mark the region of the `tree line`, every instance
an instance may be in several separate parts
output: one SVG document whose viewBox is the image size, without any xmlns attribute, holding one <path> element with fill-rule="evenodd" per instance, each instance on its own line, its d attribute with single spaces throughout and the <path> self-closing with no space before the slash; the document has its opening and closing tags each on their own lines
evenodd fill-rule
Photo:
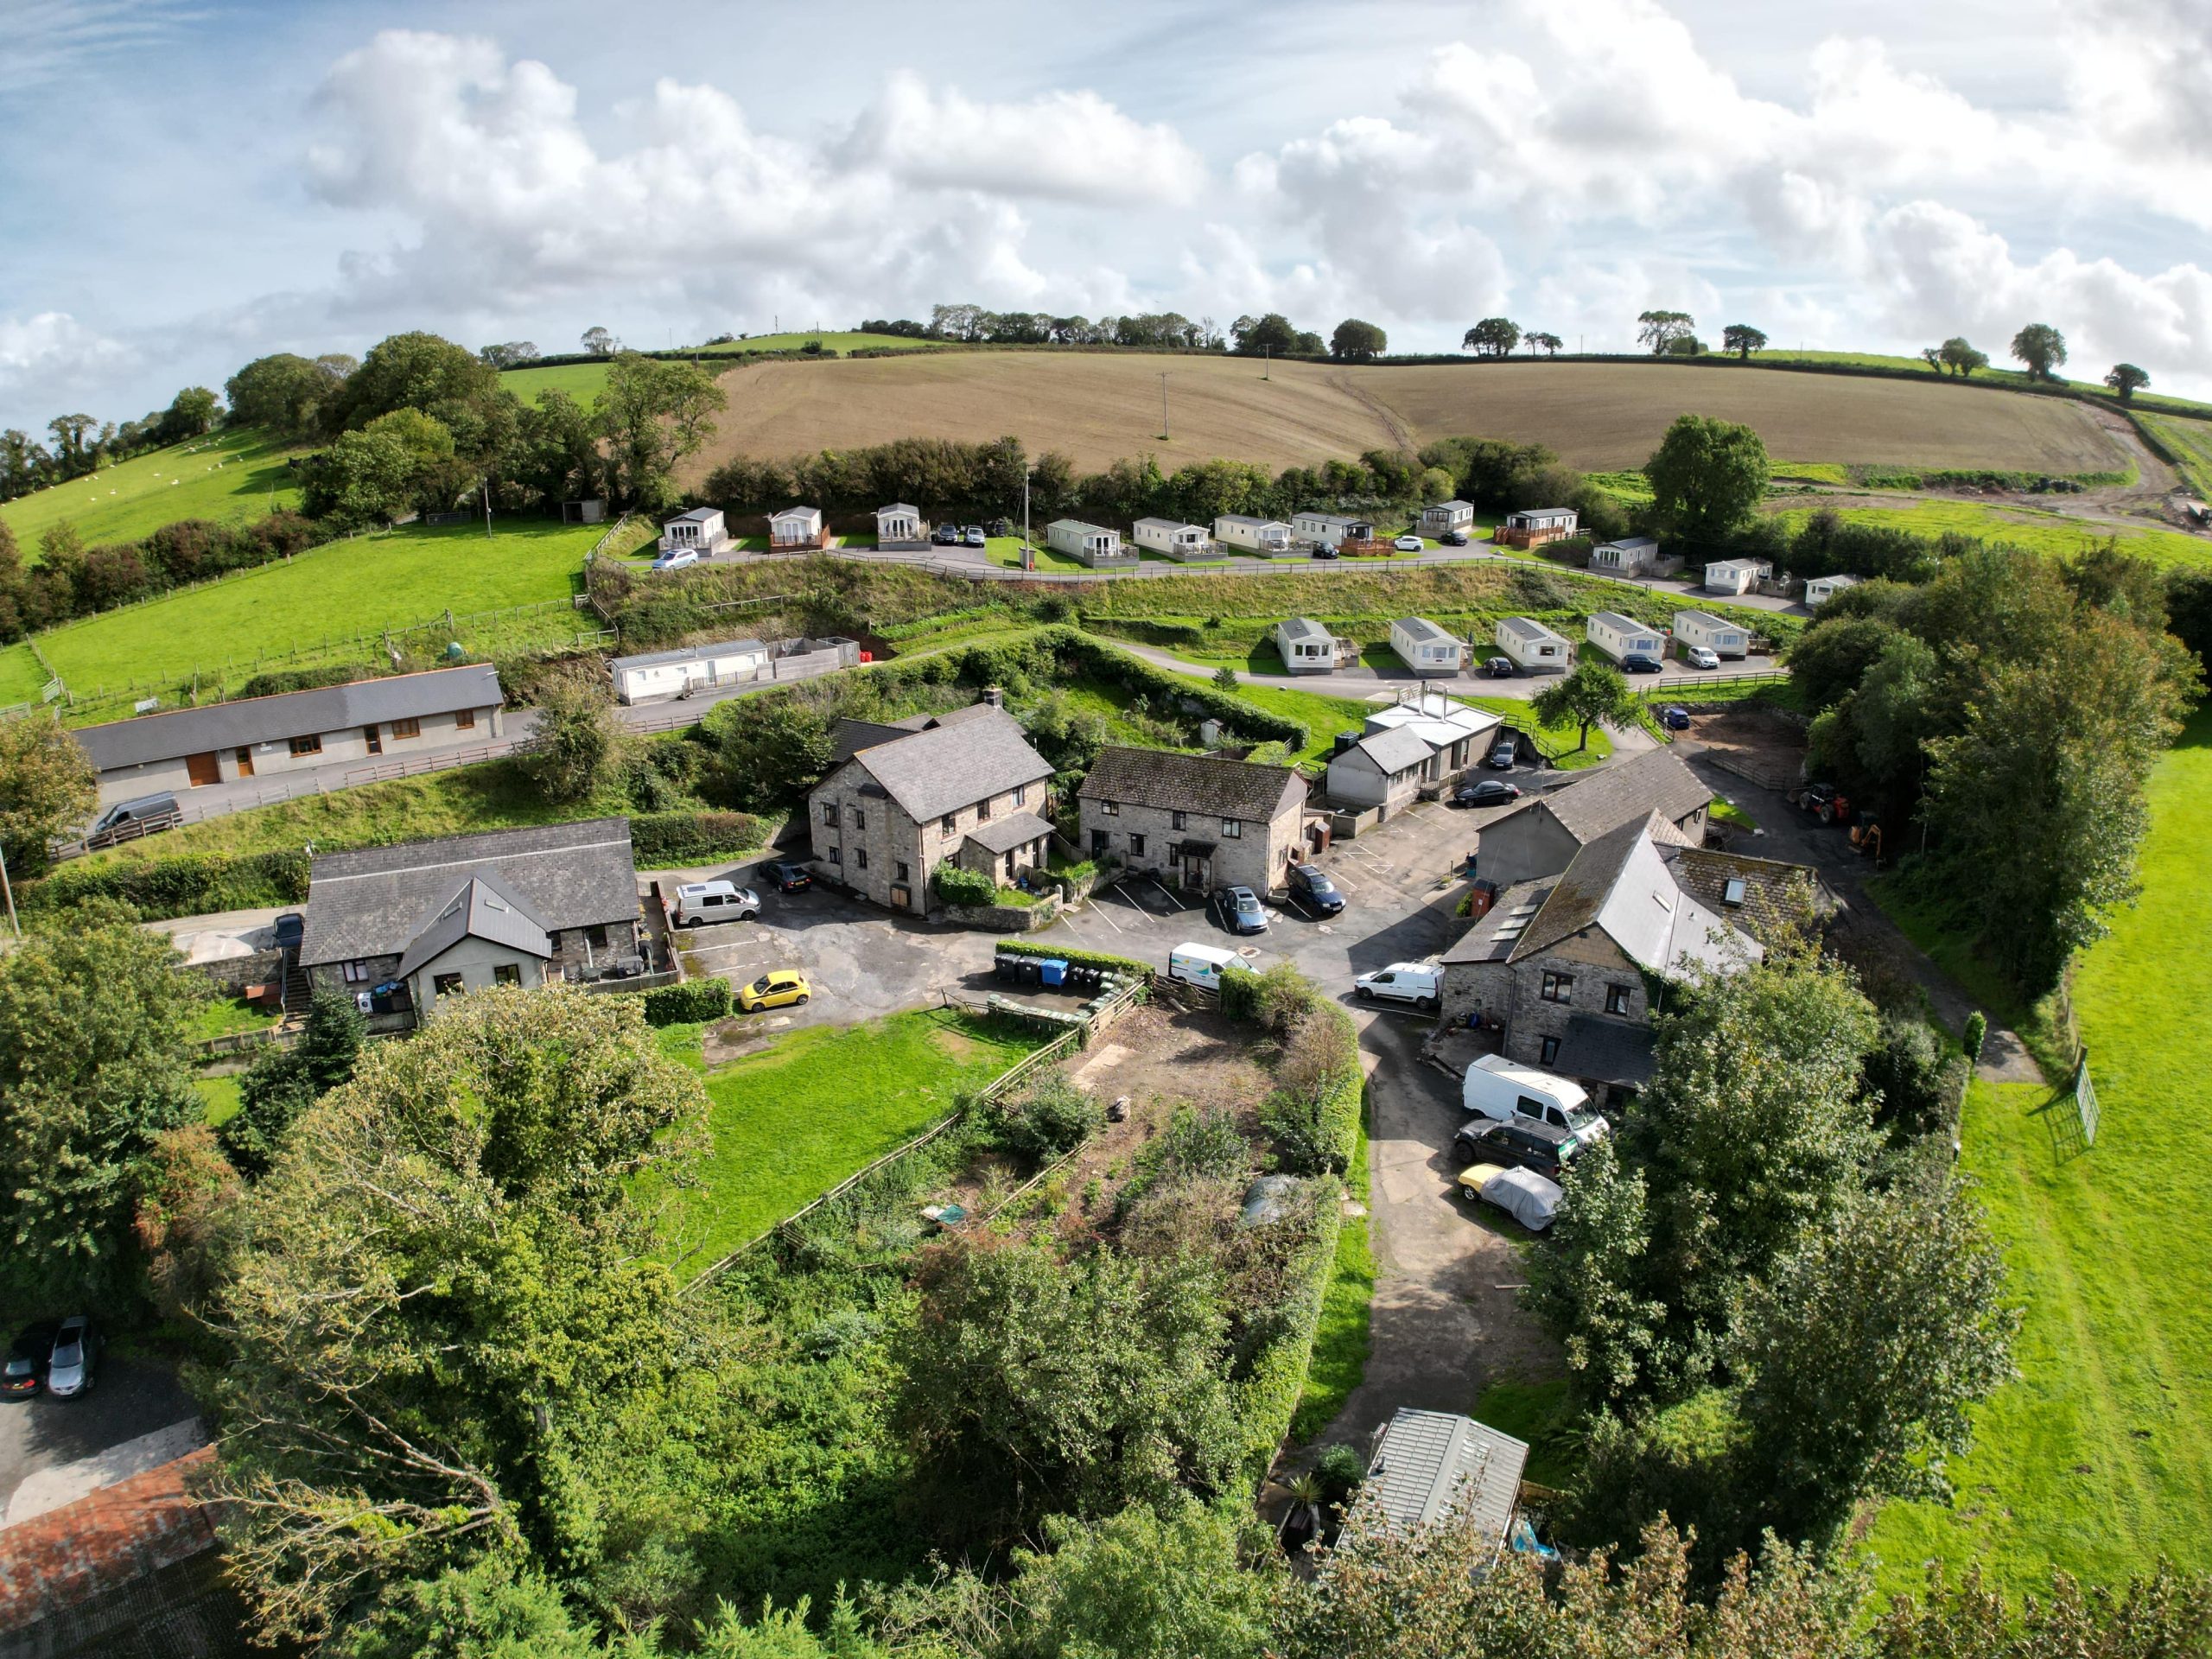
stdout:
<svg viewBox="0 0 2212 1659">
<path fill-rule="evenodd" d="M 1281 313 L 1240 315 L 1224 330 L 1211 315 L 1193 320 L 1174 312 L 1092 318 L 1039 312 L 996 312 L 972 303 L 936 304 L 927 322 L 907 319 L 869 319 L 856 325 L 860 332 L 906 338 L 976 343 L 1071 346 L 1109 346 L 1141 349 L 1211 352 L 1248 356 L 1332 357 L 1345 361 L 1368 361 L 1387 351 L 1387 334 L 1377 326 L 1357 318 L 1344 318 L 1325 340 L 1319 332 L 1300 329 Z"/>
<path fill-rule="evenodd" d="M 104 423 L 85 413 L 56 416 L 46 427 L 51 444 L 42 444 L 18 428 L 0 431 L 0 503 L 92 474 L 100 467 L 156 449 L 201 436 L 214 429 L 221 410 L 213 391 L 197 386 L 181 389 L 166 409 L 149 412 L 140 419 Z"/>
</svg>

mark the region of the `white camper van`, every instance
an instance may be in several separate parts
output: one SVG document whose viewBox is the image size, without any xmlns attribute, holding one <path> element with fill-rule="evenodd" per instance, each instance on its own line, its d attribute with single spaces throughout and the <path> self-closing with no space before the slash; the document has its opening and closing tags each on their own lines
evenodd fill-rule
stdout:
<svg viewBox="0 0 2212 1659">
<path fill-rule="evenodd" d="M 1588 1093 L 1574 1082 L 1494 1055 L 1486 1055 L 1475 1061 L 1465 1072 L 1462 1102 L 1466 1109 L 1492 1120 L 1508 1121 L 1517 1116 L 1543 1122 L 1590 1141 L 1610 1132 L 1605 1119 L 1587 1109 Z"/>
<path fill-rule="evenodd" d="M 1171 950 L 1168 969 L 1168 978 L 1219 993 L 1223 973 L 1230 967 L 1243 965 L 1236 952 L 1193 942 L 1179 944 Z"/>
</svg>

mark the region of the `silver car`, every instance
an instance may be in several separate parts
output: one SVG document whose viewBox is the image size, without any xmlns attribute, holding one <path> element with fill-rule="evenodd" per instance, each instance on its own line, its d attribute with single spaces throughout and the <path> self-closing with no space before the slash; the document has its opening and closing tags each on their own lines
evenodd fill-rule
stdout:
<svg viewBox="0 0 2212 1659">
<path fill-rule="evenodd" d="M 48 1392 L 55 1398 L 71 1398 L 88 1392 L 93 1383 L 101 1340 L 89 1317 L 79 1315 L 65 1319 L 58 1330 L 50 1357 L 47 1379 Z"/>
</svg>

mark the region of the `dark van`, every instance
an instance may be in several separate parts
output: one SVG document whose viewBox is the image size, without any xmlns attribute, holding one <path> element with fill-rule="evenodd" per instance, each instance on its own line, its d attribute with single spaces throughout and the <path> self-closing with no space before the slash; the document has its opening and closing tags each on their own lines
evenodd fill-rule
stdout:
<svg viewBox="0 0 2212 1659">
<path fill-rule="evenodd" d="M 175 795 L 166 791 L 115 804 L 101 814 L 86 834 L 85 843 L 87 850 L 95 850 L 179 826 L 182 818 Z"/>
</svg>

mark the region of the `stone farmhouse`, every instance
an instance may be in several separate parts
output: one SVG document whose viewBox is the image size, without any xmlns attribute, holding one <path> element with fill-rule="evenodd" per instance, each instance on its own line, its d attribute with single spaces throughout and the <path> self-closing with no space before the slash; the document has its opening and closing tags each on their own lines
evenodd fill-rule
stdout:
<svg viewBox="0 0 2212 1659">
<path fill-rule="evenodd" d="M 1670 750 L 1655 749 L 1592 772 L 1567 785 L 1528 799 L 1486 823 L 1480 831 L 1477 869 L 1481 877 L 1504 885 L 1560 874 L 1584 848 L 1621 825 L 1656 810 L 1672 840 L 1690 847 L 1701 843 L 1712 798 L 1711 790 Z"/>
<path fill-rule="evenodd" d="M 1305 855 L 1302 831 L 1307 785 L 1296 770 L 1217 757 L 1109 746 L 1103 750 L 1077 792 L 1083 850 L 1095 860 L 1116 859 L 1126 870 L 1165 875 L 1187 891 L 1204 892 L 1220 886 L 1243 885 L 1263 893 L 1282 883 L 1287 867 Z"/>
</svg>

